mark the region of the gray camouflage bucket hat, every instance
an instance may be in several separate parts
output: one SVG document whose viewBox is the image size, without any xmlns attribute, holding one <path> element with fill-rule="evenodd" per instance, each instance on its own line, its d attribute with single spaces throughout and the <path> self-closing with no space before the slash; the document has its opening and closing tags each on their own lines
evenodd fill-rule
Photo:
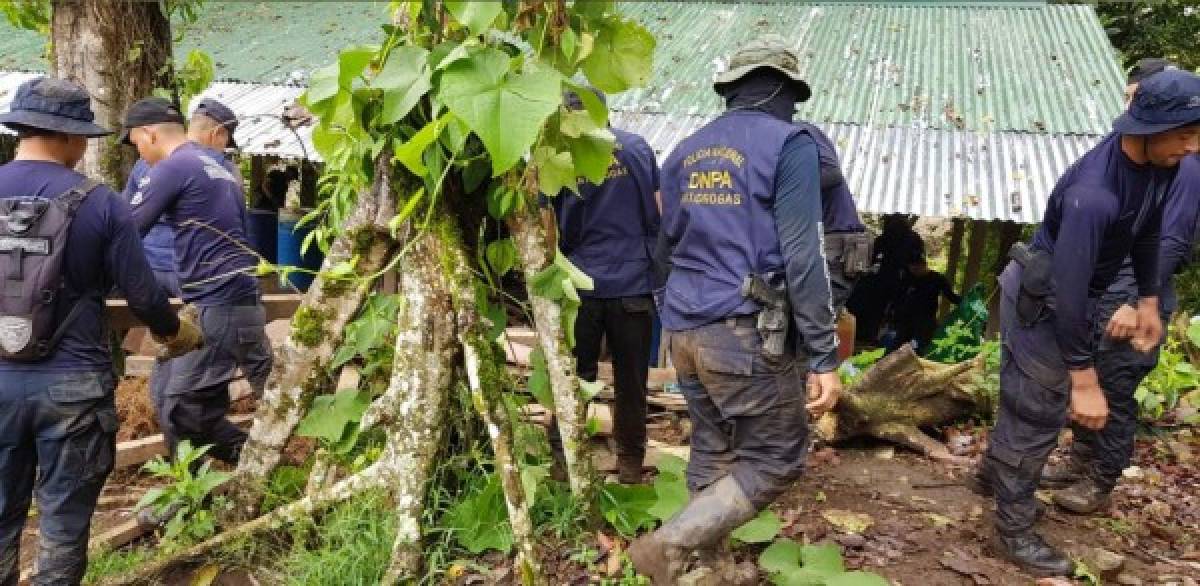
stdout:
<svg viewBox="0 0 1200 586">
<path fill-rule="evenodd" d="M 764 67 L 773 69 L 783 74 L 796 84 L 800 94 L 799 101 L 803 102 L 811 97 L 811 89 L 799 73 L 799 58 L 782 37 L 772 34 L 764 35 L 740 48 L 734 53 L 726 70 L 717 75 L 713 85 L 719 92 L 720 86 L 735 82 L 756 69 Z"/>
</svg>

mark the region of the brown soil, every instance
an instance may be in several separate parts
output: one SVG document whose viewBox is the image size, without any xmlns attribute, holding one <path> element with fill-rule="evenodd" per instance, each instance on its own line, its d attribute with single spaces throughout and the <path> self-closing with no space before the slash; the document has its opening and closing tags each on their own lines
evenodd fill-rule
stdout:
<svg viewBox="0 0 1200 586">
<path fill-rule="evenodd" d="M 118 416 L 120 420 L 120 427 L 117 433 L 117 442 L 145 437 L 159 433 L 159 429 L 151 397 L 147 377 L 125 377 L 118 386 L 116 390 L 116 405 Z"/>
</svg>

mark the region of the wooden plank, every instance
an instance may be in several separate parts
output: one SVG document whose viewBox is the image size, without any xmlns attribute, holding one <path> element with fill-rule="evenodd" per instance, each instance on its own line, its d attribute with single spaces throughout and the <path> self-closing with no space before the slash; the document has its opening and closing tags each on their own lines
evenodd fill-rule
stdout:
<svg viewBox="0 0 1200 586">
<path fill-rule="evenodd" d="M 140 465 L 159 455 L 165 456 L 167 452 L 166 443 L 162 434 L 118 443 L 115 461 L 115 469 L 120 469 Z M 249 427 L 255 417 L 251 414 L 230 415 L 229 420 L 236 425 L 243 428 Z"/>
<path fill-rule="evenodd" d="M 653 440 L 649 440 L 643 466 L 647 468 L 654 468 L 663 457 L 669 455 L 675 456 L 685 460 L 689 459 L 690 449 L 686 446 L 676 446 Z M 608 473 L 616 472 L 617 468 L 616 456 L 607 446 L 601 443 L 593 443 L 593 461 L 598 471 Z"/>
<path fill-rule="evenodd" d="M 262 295 L 262 301 L 266 311 L 266 318 L 268 322 L 278 319 L 290 319 L 304 298 L 304 294 L 288 293 Z M 120 331 L 124 331 L 141 325 L 129 309 L 127 301 L 123 299 L 107 299 L 106 303 L 110 324 L 113 329 Z M 172 298 L 171 305 L 176 311 L 182 308 L 183 303 L 180 299 Z"/>
</svg>

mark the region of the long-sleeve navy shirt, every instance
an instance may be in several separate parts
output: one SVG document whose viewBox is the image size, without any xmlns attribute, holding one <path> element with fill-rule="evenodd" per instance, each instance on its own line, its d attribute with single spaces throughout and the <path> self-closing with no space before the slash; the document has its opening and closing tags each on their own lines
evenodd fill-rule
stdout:
<svg viewBox="0 0 1200 586">
<path fill-rule="evenodd" d="M 106 186 L 98 186 L 79 206 L 68 230 L 63 269 L 64 289 L 56 310 L 56 323 L 60 323 L 75 303 L 83 306 L 65 332 L 58 346 L 50 356 L 42 361 L 29 363 L 0 360 L 0 372 L 26 371 L 83 372 L 109 371 L 112 367 L 104 297 L 115 287 L 126 296 L 131 312 L 157 335 L 170 336 L 178 330 L 178 321 L 164 292 L 158 285 L 142 251 L 142 244 L 126 200 Z M 80 184 L 85 176 L 56 162 L 18 160 L 0 166 L 0 198 L 56 198 Z"/>
<path fill-rule="evenodd" d="M 145 254 L 151 268 L 156 271 L 176 271 L 174 248 L 174 231 L 164 218 L 160 218 L 142 239 Z M 149 177 L 150 167 L 144 160 L 139 159 L 131 170 L 123 195 L 127 201 L 141 201 L 144 197 L 143 191 L 149 184 Z"/>
<path fill-rule="evenodd" d="M 1163 200 L 1176 170 L 1136 164 L 1122 152 L 1120 135 L 1111 134 L 1067 170 L 1050 195 L 1043 223 L 1033 238 L 1033 247 L 1051 253 L 1056 302 L 1055 327 L 1058 347 L 1068 368 L 1079 369 L 1091 366 L 1093 351 L 1092 322 L 1096 302 L 1113 281 L 1127 256 L 1131 257 L 1139 297 L 1158 296 L 1160 286 L 1158 253 Z"/>
<path fill-rule="evenodd" d="M 797 134 L 786 142 L 777 166 L 774 211 L 781 252 L 784 259 L 788 293 L 792 309 L 794 323 L 809 359 L 809 370 L 820 373 L 832 371 L 838 366 L 837 353 L 836 317 L 832 306 L 830 281 L 822 244 L 821 221 L 823 214 L 820 185 L 818 148 L 814 139 L 806 134 Z"/>
<path fill-rule="evenodd" d="M 1160 310 L 1166 315 L 1170 315 L 1179 308 L 1173 284 L 1173 276 L 1182 270 L 1190 260 L 1200 221 L 1200 154 L 1184 158 L 1180 165 L 1174 181 L 1168 191 L 1163 205 L 1161 235 L 1158 258 L 1158 270 L 1160 285 Z M 1138 292 L 1132 259 L 1127 257 L 1118 276 L 1106 293 L 1121 303 L 1133 304 L 1138 299 Z"/>
<path fill-rule="evenodd" d="M 236 169 L 221 154 L 189 141 L 178 147 L 171 155 L 151 167 L 148 184 L 141 190 L 141 197 L 133 199 L 134 217 L 140 231 L 145 236 L 162 217 L 175 229 L 175 255 L 184 301 L 204 306 L 228 305 L 254 298 L 259 293 L 257 279 L 251 274 L 257 262 L 246 236 L 246 212 L 242 180 Z"/>
</svg>

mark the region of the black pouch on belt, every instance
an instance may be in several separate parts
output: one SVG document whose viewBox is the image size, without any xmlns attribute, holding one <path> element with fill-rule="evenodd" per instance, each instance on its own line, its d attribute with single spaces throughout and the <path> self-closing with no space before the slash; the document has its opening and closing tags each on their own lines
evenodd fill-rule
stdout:
<svg viewBox="0 0 1200 586">
<path fill-rule="evenodd" d="M 1019 322 L 1025 327 L 1029 327 L 1049 317 L 1051 300 L 1054 294 L 1054 287 L 1052 274 L 1051 255 L 1043 251 L 1033 249 L 1018 241 L 1011 249 L 1008 256 L 1023 267 L 1019 290 L 1016 302 L 1016 311 Z"/>
<path fill-rule="evenodd" d="M 873 259 L 872 250 L 872 241 L 868 233 L 836 233 L 824 235 L 826 257 L 830 260 L 832 268 L 841 272 L 846 278 L 855 279 L 864 275 L 871 271 Z"/>
</svg>

